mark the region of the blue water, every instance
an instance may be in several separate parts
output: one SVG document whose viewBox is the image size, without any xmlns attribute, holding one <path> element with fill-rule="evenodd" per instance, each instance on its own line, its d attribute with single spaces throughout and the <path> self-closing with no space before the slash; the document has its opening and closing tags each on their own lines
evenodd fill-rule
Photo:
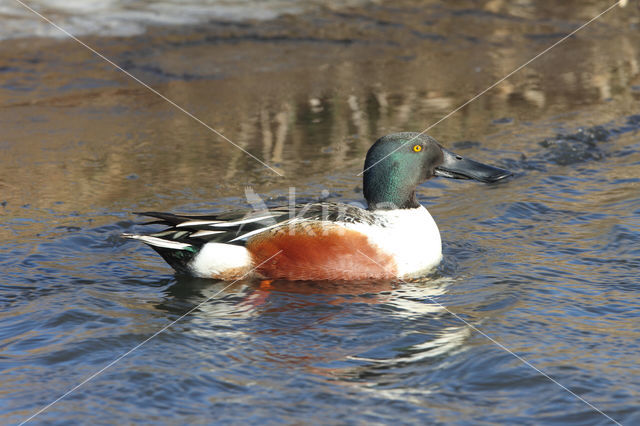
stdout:
<svg viewBox="0 0 640 426">
<path fill-rule="evenodd" d="M 459 6 L 402 2 L 396 8 L 370 5 L 338 11 L 328 10 L 230 28 L 165 30 L 129 39 L 97 38 L 96 43 L 112 57 L 286 175 L 281 179 L 72 43 L 49 40 L 0 45 L 0 213 L 0 378 L 0 422 L 19 424 L 85 380 L 91 379 L 32 419 L 37 424 L 165 423 L 170 424 L 256 424 L 271 423 L 530 424 L 640 424 L 638 361 L 640 341 L 640 103 L 636 17 L 626 8 L 542 63 L 448 119 L 429 133 L 459 154 L 514 171 L 513 179 L 493 185 L 436 178 L 419 187 L 418 197 L 437 221 L 443 238 L 444 260 L 434 275 L 415 282 L 275 282 L 270 285 L 245 279 L 234 283 L 177 276 L 149 247 L 119 238 L 122 232 L 142 231 L 132 210 L 202 212 L 247 206 L 242 194 L 249 185 L 270 204 L 286 203 L 291 186 L 300 200 L 360 201 L 363 154 L 377 135 L 403 130 L 421 130 L 520 63 L 602 5 L 574 2 L 572 10 L 553 12 L 549 2 L 491 10 L 472 2 Z M 325 33 L 327 22 L 339 23 L 341 34 Z M 442 36 L 426 38 L 410 31 L 415 29 Z M 337 36 L 354 41 L 345 45 L 334 43 Z M 492 58 L 476 53 L 494 47 Z M 286 36 L 272 36 L 277 26 Z"/>
</svg>

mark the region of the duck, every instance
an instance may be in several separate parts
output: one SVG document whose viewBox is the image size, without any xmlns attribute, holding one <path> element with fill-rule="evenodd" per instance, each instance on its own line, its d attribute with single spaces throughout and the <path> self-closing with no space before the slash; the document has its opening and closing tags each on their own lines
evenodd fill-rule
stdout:
<svg viewBox="0 0 640 426">
<path fill-rule="evenodd" d="M 501 181 L 512 175 L 510 171 L 465 158 L 446 149 L 435 139 L 425 134 L 412 132 L 402 132 L 384 136 L 375 141 L 366 154 L 363 173 L 363 194 L 368 207 L 364 208 L 352 204 L 333 202 L 317 202 L 285 205 L 249 211 L 229 211 L 205 215 L 179 214 L 149 211 L 136 213 L 152 219 L 147 224 L 165 225 L 163 230 L 147 234 L 123 234 L 123 238 L 139 240 L 151 247 L 179 274 L 223 280 L 235 280 L 252 277 L 267 280 L 313 281 L 330 280 L 344 281 L 409 279 L 424 276 L 432 272 L 442 260 L 442 243 L 439 229 L 430 213 L 416 198 L 416 187 L 434 177 L 474 180 L 489 184 Z"/>
</svg>

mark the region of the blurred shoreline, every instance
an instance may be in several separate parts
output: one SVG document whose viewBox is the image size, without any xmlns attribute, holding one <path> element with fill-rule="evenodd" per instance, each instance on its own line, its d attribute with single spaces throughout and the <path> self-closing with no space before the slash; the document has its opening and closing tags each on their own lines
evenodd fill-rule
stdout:
<svg viewBox="0 0 640 426">
<path fill-rule="evenodd" d="M 353 0 L 334 2 L 323 2 L 316 0 L 272 0 L 268 1 L 250 0 L 165 0 L 161 2 L 150 0 L 138 0 L 134 2 L 124 2 L 116 0 L 89 1 L 85 0 L 24 0 L 26 7 L 17 2 L 6 2 L 0 6 L 0 20 L 4 23 L 0 28 L 0 40 L 39 37 L 59 39 L 66 37 L 63 33 L 40 18 L 27 8 L 34 10 L 76 36 L 126 37 L 143 34 L 150 28 L 190 26 L 215 21 L 237 22 L 270 20 L 283 15 L 309 12 L 319 8 L 333 5 L 342 7 L 352 5 L 364 4 L 367 0 Z"/>
</svg>

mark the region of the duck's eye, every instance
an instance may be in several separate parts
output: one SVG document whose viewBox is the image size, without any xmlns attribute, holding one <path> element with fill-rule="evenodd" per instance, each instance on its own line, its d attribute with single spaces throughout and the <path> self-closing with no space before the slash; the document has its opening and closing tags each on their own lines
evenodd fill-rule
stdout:
<svg viewBox="0 0 640 426">
<path fill-rule="evenodd" d="M 422 150 L 422 146 L 420 145 L 414 145 L 413 150 L 415 152 L 420 152 Z"/>
</svg>

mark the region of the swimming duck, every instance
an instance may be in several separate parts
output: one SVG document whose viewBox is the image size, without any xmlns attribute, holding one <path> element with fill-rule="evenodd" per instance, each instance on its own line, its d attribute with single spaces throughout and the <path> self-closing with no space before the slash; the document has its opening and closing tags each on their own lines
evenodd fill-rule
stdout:
<svg viewBox="0 0 640 426">
<path fill-rule="evenodd" d="M 435 176 L 459 179 L 472 179 L 487 183 L 497 182 L 511 175 L 509 171 L 466 159 L 445 149 L 433 138 L 423 134 L 404 132 L 381 137 L 370 148 L 366 156 L 363 175 L 363 190 L 368 209 L 342 203 L 322 202 L 284 206 L 249 212 L 236 211 L 209 215 L 186 215 L 156 212 L 138 213 L 153 218 L 152 222 L 169 226 L 162 231 L 146 235 L 123 234 L 123 237 L 140 240 L 153 248 L 178 272 L 200 277 L 230 280 L 253 276 L 265 279 L 313 280 L 405 279 L 423 275 L 435 268 L 442 259 L 441 238 L 437 225 L 428 211 L 416 200 L 416 186 Z"/>
</svg>

